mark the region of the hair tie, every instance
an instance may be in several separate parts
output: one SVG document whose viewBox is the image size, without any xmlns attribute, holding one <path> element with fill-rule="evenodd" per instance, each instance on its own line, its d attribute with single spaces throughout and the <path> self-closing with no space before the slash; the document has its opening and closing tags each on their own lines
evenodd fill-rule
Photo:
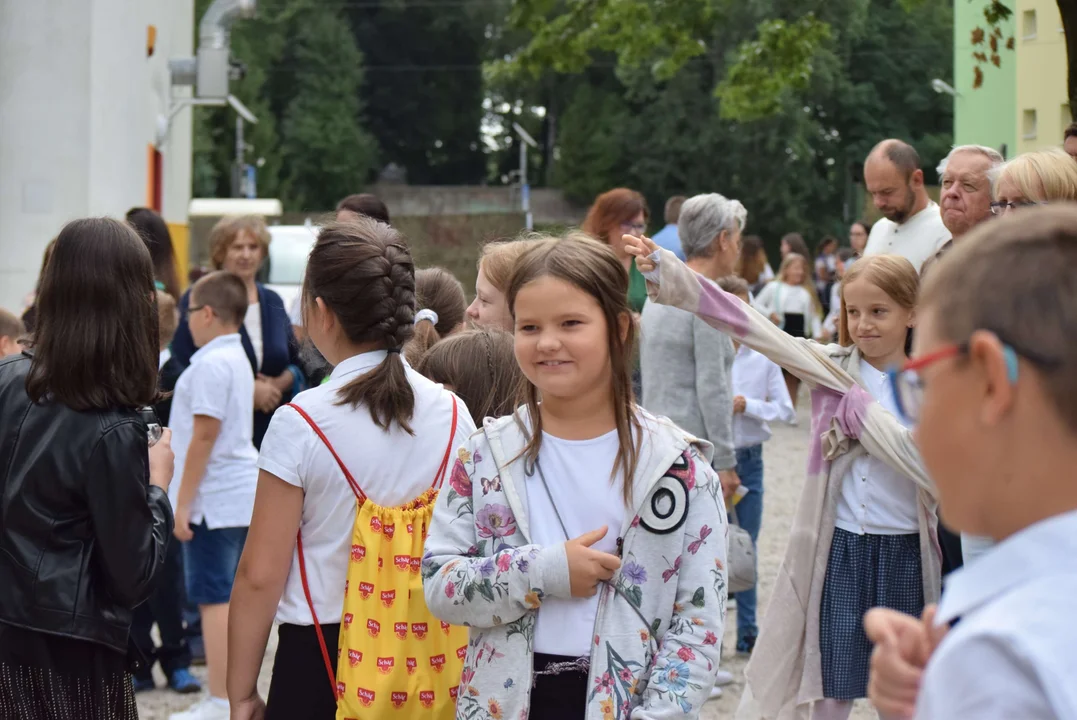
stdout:
<svg viewBox="0 0 1077 720">
<path fill-rule="evenodd" d="M 414 324 L 417 324 L 425 320 L 436 326 L 439 320 L 438 314 L 433 309 L 424 308 L 417 312 L 414 317 Z"/>
<path fill-rule="evenodd" d="M 387 351 L 388 354 L 399 354 L 402 352 L 402 348 L 398 347 L 394 347 L 396 348 L 388 348 Z"/>
</svg>

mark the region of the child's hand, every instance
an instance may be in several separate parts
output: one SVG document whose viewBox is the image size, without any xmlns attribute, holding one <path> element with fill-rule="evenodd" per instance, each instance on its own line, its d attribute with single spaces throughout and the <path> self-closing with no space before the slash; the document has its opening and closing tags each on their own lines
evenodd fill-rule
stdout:
<svg viewBox="0 0 1077 720">
<path fill-rule="evenodd" d="M 739 395 L 734 397 L 733 402 L 733 410 L 734 414 L 743 414 L 746 410 L 746 400 L 744 396 Z"/>
<path fill-rule="evenodd" d="M 150 484 L 154 485 L 167 492 L 174 474 L 174 453 L 170 444 L 172 432 L 169 428 L 163 428 L 161 438 L 149 450 Z"/>
<path fill-rule="evenodd" d="M 190 527 L 190 512 L 189 507 L 182 505 L 177 505 L 174 512 L 174 536 L 182 542 L 187 542 L 193 539 L 193 532 Z"/>
<path fill-rule="evenodd" d="M 282 391 L 267 380 L 261 379 L 256 379 L 255 383 L 254 404 L 255 408 L 265 413 L 272 413 L 280 405 L 282 398 Z"/>
<path fill-rule="evenodd" d="M 658 250 L 658 246 L 648 238 L 624 234 L 623 239 L 625 246 L 625 251 L 629 254 L 635 256 L 637 268 L 641 273 L 645 273 L 653 271 L 658 266 L 649 257 L 654 251 Z"/>
<path fill-rule="evenodd" d="M 946 633 L 946 628 L 934 628 L 935 606 L 929 606 L 924 612 L 922 620 L 893 610 L 875 609 L 868 612 L 864 621 L 866 634 L 875 645 L 872 655 L 868 695 L 883 717 L 910 718 L 914 715 L 922 673 L 935 649 Z"/>
<path fill-rule="evenodd" d="M 621 565 L 620 559 L 613 555 L 592 549 L 592 546 L 606 535 L 608 530 L 607 525 L 566 542 L 566 552 L 569 568 L 571 593 L 572 597 L 593 597 L 596 593 L 599 582 L 611 579 L 614 573 Z"/>
</svg>

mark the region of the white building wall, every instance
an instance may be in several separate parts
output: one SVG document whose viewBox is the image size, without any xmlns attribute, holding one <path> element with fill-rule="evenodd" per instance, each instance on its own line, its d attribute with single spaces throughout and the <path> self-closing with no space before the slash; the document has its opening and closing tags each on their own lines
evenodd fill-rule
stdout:
<svg viewBox="0 0 1077 720">
<path fill-rule="evenodd" d="M 154 141 L 157 114 L 167 112 L 167 53 L 190 55 L 193 38 L 192 0 L 50 0 L 46 1 L 0 0 L 0 306 L 17 312 L 35 284 L 44 247 L 70 219 L 91 215 L 122 216 L 128 208 L 147 203 L 148 147 Z M 185 223 L 190 181 L 190 110 L 175 129 L 185 136 L 171 148 L 182 156 L 166 160 L 166 220 Z M 152 23 L 159 27 L 155 58 L 146 58 L 147 26 Z"/>
</svg>

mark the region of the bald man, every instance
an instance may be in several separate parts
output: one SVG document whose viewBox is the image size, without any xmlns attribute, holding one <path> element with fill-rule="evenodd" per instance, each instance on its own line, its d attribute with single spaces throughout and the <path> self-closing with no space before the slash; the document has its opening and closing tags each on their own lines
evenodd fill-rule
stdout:
<svg viewBox="0 0 1077 720">
<path fill-rule="evenodd" d="M 876 208 L 885 217 L 873 225 L 864 254 L 897 254 L 905 257 L 919 270 L 927 259 L 934 256 L 951 237 L 951 233 L 943 223 L 939 207 L 926 193 L 919 155 L 913 147 L 899 140 L 889 139 L 878 144 L 867 157 L 864 167 L 865 184 Z"/>
</svg>

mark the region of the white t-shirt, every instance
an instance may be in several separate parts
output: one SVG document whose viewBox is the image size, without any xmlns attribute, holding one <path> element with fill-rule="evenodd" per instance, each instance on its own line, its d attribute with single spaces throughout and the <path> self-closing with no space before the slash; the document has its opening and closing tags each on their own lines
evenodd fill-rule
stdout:
<svg viewBox="0 0 1077 720">
<path fill-rule="evenodd" d="M 245 317 L 244 324 L 250 339 L 255 355 L 257 369 L 261 370 L 264 355 L 260 303 L 254 303 L 249 305 Z"/>
<path fill-rule="evenodd" d="M 912 534 L 919 532 L 917 488 L 913 480 L 897 472 L 881 461 L 869 455 L 864 455 L 854 460 L 850 469 L 843 479 L 837 510 L 836 527 L 851 533 L 883 535 Z M 904 421 L 897 410 L 887 376 L 862 358 L 859 367 L 864 387 L 880 405 L 904 425 Z"/>
<path fill-rule="evenodd" d="M 930 200 L 926 208 L 899 225 L 884 218 L 874 224 L 864 251 L 865 256 L 880 254 L 896 254 L 907 258 L 919 274 L 924 262 L 935 255 L 938 251 L 952 236 L 943 224 L 939 207 L 935 202 Z"/>
<path fill-rule="evenodd" d="M 250 526 L 258 474 L 258 453 L 253 444 L 253 375 L 239 333 L 217 337 L 192 355 L 190 364 L 179 377 L 174 393 L 170 421 L 175 462 L 173 479 L 168 491 L 173 507 L 178 501 L 187 454 L 193 434 L 195 414 L 220 419 L 220 431 L 211 451 L 204 476 L 191 506 L 190 523 L 195 526 L 204 520 L 210 529 Z"/>
<path fill-rule="evenodd" d="M 565 440 L 543 432 L 538 461 L 549 489 L 548 496 L 538 472 L 526 478 L 526 486 L 532 542 L 542 546 L 558 545 L 604 525 L 609 526 L 606 536 L 592 547 L 597 550 L 613 554 L 617 551 L 616 542 L 624 517 L 623 472 L 619 472 L 616 482 L 611 482 L 610 477 L 619 447 L 618 436 L 615 430 L 593 439 L 580 441 Z M 545 598 L 538 614 L 534 639 L 534 652 L 575 657 L 589 655 L 598 603 L 598 594 L 590 598 Z M 561 521 L 568 533 L 567 539 Z"/>
<path fill-rule="evenodd" d="M 415 407 L 411 425 L 416 435 L 410 435 L 394 424 L 388 432 L 375 425 L 367 408 L 337 404 L 339 389 L 362 374 L 371 371 L 386 358 L 385 350 L 356 355 L 341 362 L 324 385 L 305 391 L 293 400 L 318 424 L 364 493 L 374 502 L 384 507 L 395 507 L 410 501 L 432 486 L 449 441 L 454 395 L 406 366 L 407 377 L 415 393 Z M 275 412 L 262 445 L 258 466 L 304 491 L 301 531 L 312 599 L 320 622 L 332 623 L 340 621 L 357 500 L 338 464 L 307 422 L 293 409 L 286 406 Z M 313 624 L 303 590 L 297 554 L 293 554 L 291 570 L 276 614 L 277 622 L 304 625 Z M 455 452 L 476 428 L 465 405 L 457 398 L 457 429 L 452 444 Z"/>
<path fill-rule="evenodd" d="M 804 325 L 806 336 L 815 337 L 819 335 L 821 330 L 821 320 L 812 295 L 807 289 L 799 285 L 790 285 L 778 280 L 774 280 L 766 285 L 755 299 L 754 306 L 763 314 L 769 318 L 771 314 L 776 314 L 784 321 L 784 314 L 802 314 L 804 318 Z"/>
</svg>

